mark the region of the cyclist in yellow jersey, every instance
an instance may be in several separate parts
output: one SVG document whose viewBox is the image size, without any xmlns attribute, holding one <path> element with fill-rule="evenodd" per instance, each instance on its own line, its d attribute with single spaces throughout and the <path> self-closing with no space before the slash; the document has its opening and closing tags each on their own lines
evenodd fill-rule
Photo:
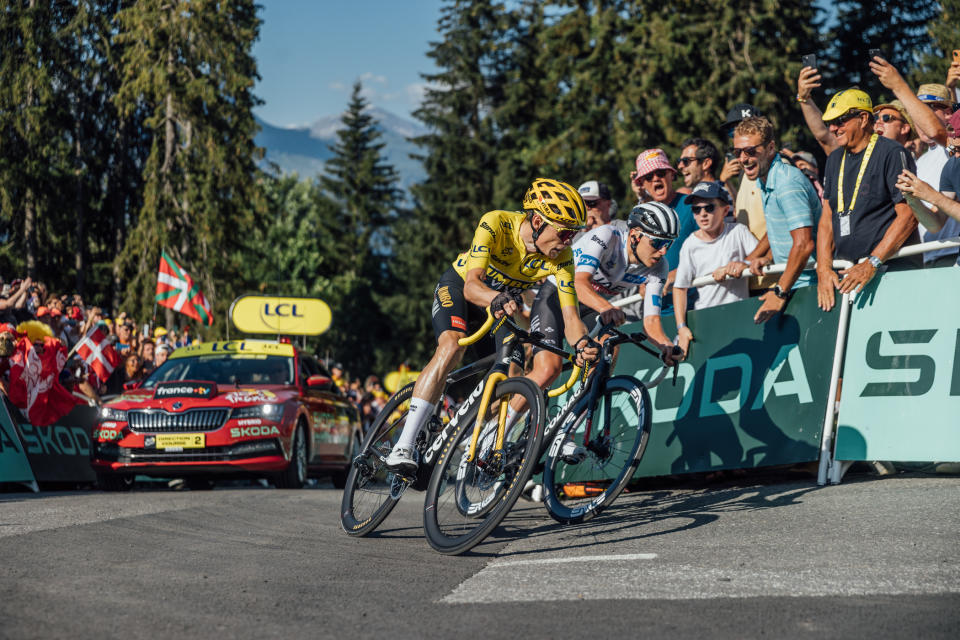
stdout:
<svg viewBox="0 0 960 640">
<path fill-rule="evenodd" d="M 441 277 L 435 290 L 432 317 L 438 348 L 416 380 L 404 429 L 386 461 L 387 467 L 399 473 L 413 474 L 418 466 L 412 455 L 416 437 L 434 411 L 447 375 L 461 360 L 465 350 L 457 341 L 467 334 L 468 316 L 482 320 L 482 308 L 490 306 L 496 318 L 515 314 L 520 308 L 518 295 L 550 274 L 556 278 L 566 340 L 575 347 L 580 361 L 594 361 L 598 354 L 598 344 L 588 337 L 586 327 L 580 319 L 574 283 L 574 264 L 570 246 L 575 236 L 585 225 L 586 209 L 580 194 L 568 184 L 557 180 L 537 178 L 523 197 L 523 212 L 490 211 L 481 218 L 469 250 L 459 255 L 452 265 Z"/>
</svg>

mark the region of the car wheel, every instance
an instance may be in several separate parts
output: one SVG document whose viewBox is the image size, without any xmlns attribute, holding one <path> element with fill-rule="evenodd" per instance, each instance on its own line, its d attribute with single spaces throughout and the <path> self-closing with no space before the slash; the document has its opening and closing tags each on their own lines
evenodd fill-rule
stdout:
<svg viewBox="0 0 960 640">
<path fill-rule="evenodd" d="M 135 481 L 134 477 L 130 475 L 107 474 L 103 473 L 96 473 L 96 483 L 99 488 L 104 491 L 128 491 L 133 488 Z"/>
<path fill-rule="evenodd" d="M 278 488 L 295 489 L 302 488 L 306 482 L 307 476 L 307 447 L 304 432 L 304 427 L 301 422 L 295 430 L 290 463 L 286 469 L 278 475 L 275 483 Z"/>
</svg>

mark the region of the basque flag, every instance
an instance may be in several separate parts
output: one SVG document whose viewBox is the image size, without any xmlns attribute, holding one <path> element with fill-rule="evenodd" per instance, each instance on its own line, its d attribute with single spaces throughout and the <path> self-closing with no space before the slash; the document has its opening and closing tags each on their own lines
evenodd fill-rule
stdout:
<svg viewBox="0 0 960 640">
<path fill-rule="evenodd" d="M 186 271 L 164 251 L 162 251 L 157 282 L 156 299 L 158 304 L 184 314 L 204 324 L 213 325 L 213 317 L 210 305 Z"/>
<path fill-rule="evenodd" d="M 120 362 L 120 357 L 100 326 L 96 326 L 81 341 L 77 346 L 76 351 L 101 382 L 105 382 Z"/>
</svg>

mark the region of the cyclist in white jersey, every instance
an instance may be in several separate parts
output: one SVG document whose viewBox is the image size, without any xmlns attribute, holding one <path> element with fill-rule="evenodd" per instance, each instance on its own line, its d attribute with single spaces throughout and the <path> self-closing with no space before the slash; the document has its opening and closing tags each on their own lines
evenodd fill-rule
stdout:
<svg viewBox="0 0 960 640">
<path fill-rule="evenodd" d="M 625 313 L 610 302 L 610 298 L 626 291 L 635 291 L 641 284 L 645 284 L 643 324 L 645 333 L 663 352 L 665 363 L 672 364 L 672 342 L 663 331 L 660 315 L 662 291 L 667 278 L 668 266 L 663 258 L 677 234 L 679 225 L 677 216 L 673 209 L 659 202 L 649 202 L 635 206 L 626 222 L 618 220 L 586 232 L 574 243 L 575 285 L 584 323 L 589 326 L 598 314 L 602 323 L 619 325 L 626 321 Z M 531 330 L 543 333 L 546 341 L 562 348 L 563 332 L 563 319 L 554 293 L 555 283 L 548 281 L 540 289 L 534 301 L 531 316 Z M 563 359 L 547 351 L 535 351 L 532 369 L 528 376 L 545 389 L 560 375 Z"/>
</svg>

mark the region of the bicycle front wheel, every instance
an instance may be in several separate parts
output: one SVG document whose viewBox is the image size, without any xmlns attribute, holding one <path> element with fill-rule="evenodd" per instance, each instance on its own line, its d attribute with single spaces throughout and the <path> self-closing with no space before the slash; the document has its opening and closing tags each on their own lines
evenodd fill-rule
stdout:
<svg viewBox="0 0 960 640">
<path fill-rule="evenodd" d="M 341 526 L 348 535 L 360 537 L 369 534 L 387 517 L 398 501 L 407 485 L 384 466 L 384 459 L 390 452 L 401 432 L 405 421 L 414 383 L 410 383 L 399 390 L 390 398 L 370 427 L 360 447 L 360 454 L 354 458 L 346 482 L 341 504 Z"/>
<path fill-rule="evenodd" d="M 631 376 L 617 376 L 608 380 L 597 397 L 588 437 L 587 407 L 568 417 L 550 444 L 543 475 L 545 505 L 552 518 L 564 524 L 580 523 L 593 518 L 617 498 L 637 469 L 649 440 L 651 422 L 649 393 L 643 384 Z"/>
<path fill-rule="evenodd" d="M 499 404 L 520 396 L 526 401 L 527 410 L 506 433 L 503 448 L 495 450 L 490 437 L 481 437 L 474 460 L 468 462 L 466 458 L 476 419 L 476 409 L 471 410 L 444 445 L 430 479 L 425 500 L 424 527 L 429 544 L 439 552 L 452 555 L 464 553 L 483 541 L 506 516 L 517 500 L 536 463 L 543 432 L 544 403 L 542 393 L 535 383 L 525 378 L 510 378 L 497 384 L 488 412 L 484 419 L 485 424 L 497 416 Z"/>
</svg>

